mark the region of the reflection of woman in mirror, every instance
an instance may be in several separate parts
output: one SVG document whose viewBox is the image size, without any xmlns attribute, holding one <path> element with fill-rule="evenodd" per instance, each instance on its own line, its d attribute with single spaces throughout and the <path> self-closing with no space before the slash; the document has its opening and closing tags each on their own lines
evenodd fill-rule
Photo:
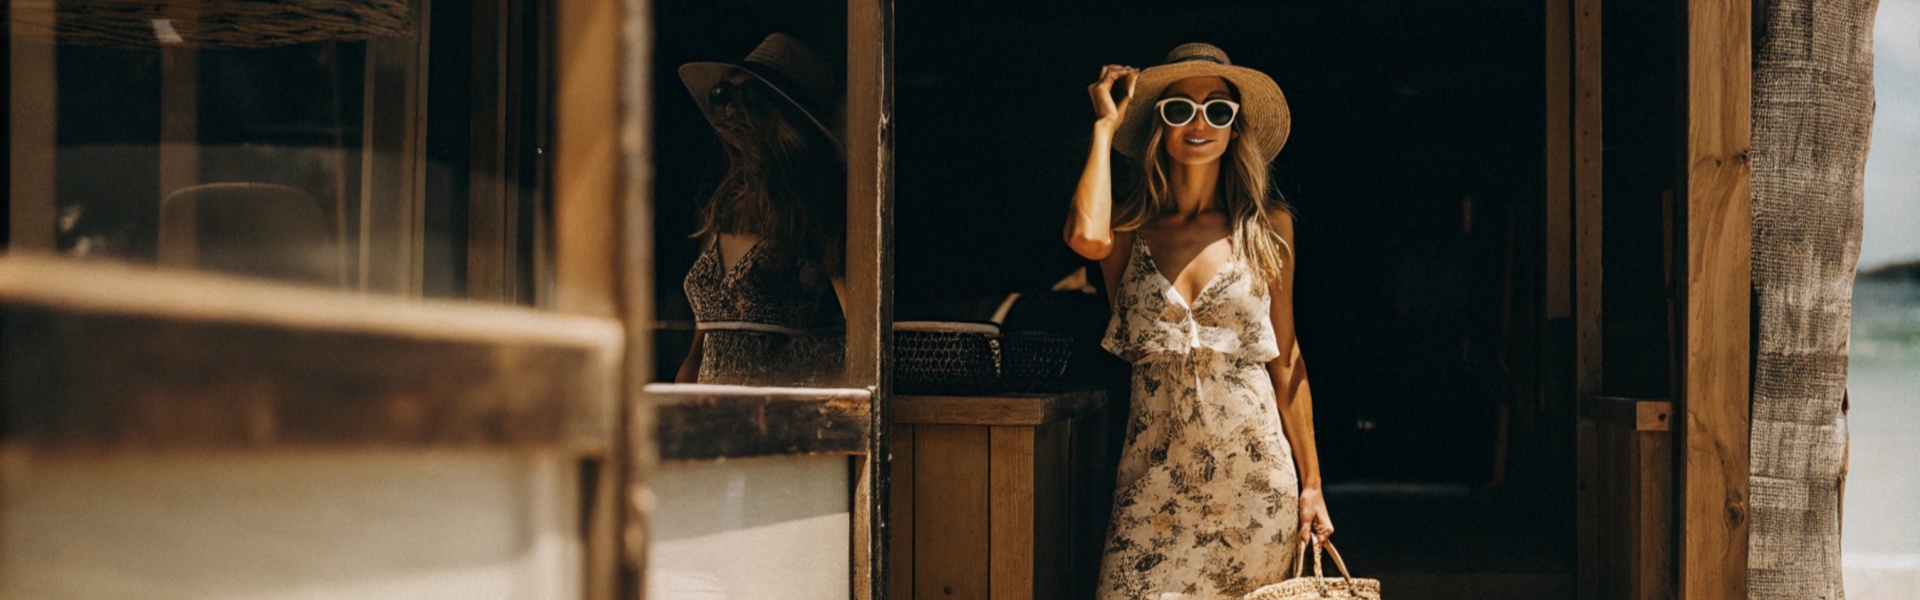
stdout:
<svg viewBox="0 0 1920 600">
<path fill-rule="evenodd" d="M 836 105 L 834 70 L 814 52 L 794 38 L 778 33 L 771 35 L 740 64 L 692 63 L 682 66 L 679 74 L 719 136 L 727 158 L 726 171 L 698 219 L 702 249 L 685 280 L 685 290 L 699 326 L 676 382 L 776 385 L 830 384 L 839 375 L 844 355 L 844 321 L 839 298 L 844 279 L 845 173 L 842 148 L 826 124 Z"/>
<path fill-rule="evenodd" d="M 1078 254 L 1101 263 L 1114 313 L 1103 345 L 1133 364 L 1132 402 L 1100 584 L 1100 598 L 1236 597 L 1284 578 L 1301 543 L 1333 533 L 1322 494 L 1306 375 L 1294 334 L 1291 292 L 1295 268 L 1291 211 L 1268 187 L 1268 167 L 1287 137 L 1291 120 L 1283 95 L 1271 78 L 1253 69 L 1232 66 L 1223 52 L 1208 44 L 1175 47 L 1162 65 L 1144 70 L 1109 65 L 1090 89 L 1097 116 L 1090 155 L 1072 202 L 1064 237 Z M 1118 150 L 1139 165 L 1133 182 L 1116 207 L 1111 182 L 1110 150 Z"/>
</svg>

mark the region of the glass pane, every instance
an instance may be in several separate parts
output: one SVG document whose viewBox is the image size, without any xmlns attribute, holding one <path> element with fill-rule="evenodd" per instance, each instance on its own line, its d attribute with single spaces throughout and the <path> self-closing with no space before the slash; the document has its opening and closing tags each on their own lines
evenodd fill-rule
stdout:
<svg viewBox="0 0 1920 600">
<path fill-rule="evenodd" d="M 542 3 L 510 0 L 428 7 L 425 0 L 364 0 L 306 3 L 327 10 L 291 11 L 272 3 L 228 3 L 192 8 L 158 2 L 148 11 L 110 11 L 82 1 L 22 0 L 9 3 L 8 76 L 11 109 L 6 122 L 8 250 L 150 263 L 316 286 L 415 296 L 454 297 L 532 304 L 542 303 L 547 57 Z"/>
<path fill-rule="evenodd" d="M 653 78 L 657 292 L 657 378 L 684 382 L 822 387 L 840 384 L 846 351 L 843 300 L 847 202 L 843 133 L 846 8 L 843 0 L 811 0 L 803 2 L 659 3 L 655 8 L 657 39 Z"/>
</svg>

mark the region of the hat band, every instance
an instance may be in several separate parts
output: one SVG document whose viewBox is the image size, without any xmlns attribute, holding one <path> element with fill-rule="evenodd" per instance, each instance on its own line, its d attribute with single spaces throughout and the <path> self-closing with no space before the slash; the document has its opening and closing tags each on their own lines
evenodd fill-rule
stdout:
<svg viewBox="0 0 1920 600">
<path fill-rule="evenodd" d="M 814 114 L 823 114 L 818 92 L 812 86 L 808 86 L 774 67 L 754 61 L 746 61 L 737 66 L 752 73 L 778 89 L 789 91 L 789 95 L 797 100 L 806 104 L 803 108 Z"/>
<path fill-rule="evenodd" d="M 1168 64 L 1174 64 L 1188 62 L 1207 62 L 1226 66 L 1227 63 L 1213 57 L 1201 55 L 1186 57 L 1178 59 Z"/>
</svg>

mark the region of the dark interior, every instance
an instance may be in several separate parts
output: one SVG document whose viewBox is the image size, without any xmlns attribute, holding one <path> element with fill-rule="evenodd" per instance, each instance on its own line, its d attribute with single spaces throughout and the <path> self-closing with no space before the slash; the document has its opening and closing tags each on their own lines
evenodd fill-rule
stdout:
<svg viewBox="0 0 1920 600">
<path fill-rule="evenodd" d="M 1300 339 L 1312 374 L 1321 462 L 1342 548 L 1359 574 L 1417 587 L 1423 582 L 1508 589 L 1550 598 L 1572 593 L 1575 544 L 1571 321 L 1545 314 L 1545 17 L 1542 4 L 1512 0 L 1460 3 L 1415 0 L 1170 3 L 1127 1 L 914 3 L 895 6 L 895 307 L 902 320 L 1020 292 L 1037 294 L 1084 265 L 1059 239 L 1066 204 L 1085 157 L 1092 115 L 1085 89 L 1105 63 L 1150 67 L 1176 44 L 1200 40 L 1220 46 L 1237 63 L 1270 73 L 1286 93 L 1295 123 L 1274 168 L 1274 184 L 1297 211 L 1299 262 L 1295 299 Z M 1672 207 L 1661 203 L 1675 170 L 1672 6 L 1608 4 L 1606 10 L 1605 305 L 1609 345 L 1668 334 L 1665 224 Z M 678 285 L 694 255 L 692 215 L 721 166 L 715 140 L 674 74 L 688 60 L 736 60 L 773 30 L 800 36 L 835 64 L 845 64 L 843 2 L 658 3 L 654 70 L 658 293 L 661 321 L 691 320 Z M 1125 390 L 1125 366 L 1096 349 L 1105 305 L 1096 299 L 1059 312 L 1082 336 L 1072 372 L 1083 382 Z M 1670 393 L 1670 355 L 1606 353 L 1606 394 L 1659 397 Z M 660 335 L 661 374 L 679 363 L 671 326 Z"/>
<path fill-rule="evenodd" d="M 1311 371 L 1321 460 L 1341 547 L 1361 574 L 1416 585 L 1428 574 L 1509 574 L 1518 585 L 1550 596 L 1572 589 L 1573 551 L 1571 412 L 1542 409 L 1544 364 L 1535 351 L 1548 337 L 1542 305 L 1544 161 L 1544 18 L 1542 5 L 1526 2 L 1266 2 L 1189 4 L 1130 2 L 915 4 L 896 7 L 896 302 L 902 312 L 959 298 L 1042 291 L 1083 264 L 1059 240 L 1066 204 L 1084 161 L 1092 116 L 1086 89 L 1106 63 L 1151 67 L 1175 44 L 1201 40 L 1222 47 L 1236 63 L 1269 72 L 1286 93 L 1294 119 L 1291 136 L 1274 167 L 1276 187 L 1297 210 L 1299 269 L 1295 298 L 1301 344 Z M 1123 367 L 1100 383 L 1125 390 Z M 1076 355 L 1075 361 L 1112 361 L 1096 349 Z M 1508 439 L 1505 465 L 1496 473 L 1496 445 Z M 1504 406 L 1511 427 L 1499 427 Z"/>
</svg>

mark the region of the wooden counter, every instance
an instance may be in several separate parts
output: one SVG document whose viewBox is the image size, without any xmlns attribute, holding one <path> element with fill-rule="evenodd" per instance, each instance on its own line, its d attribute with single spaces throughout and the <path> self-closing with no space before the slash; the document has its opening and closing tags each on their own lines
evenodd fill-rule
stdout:
<svg viewBox="0 0 1920 600">
<path fill-rule="evenodd" d="M 1091 596 L 1111 493 L 1109 460 L 1104 456 L 1107 394 L 1096 389 L 1066 392 L 985 396 L 899 396 L 892 399 L 893 416 L 891 598 L 1008 600 Z"/>
</svg>

